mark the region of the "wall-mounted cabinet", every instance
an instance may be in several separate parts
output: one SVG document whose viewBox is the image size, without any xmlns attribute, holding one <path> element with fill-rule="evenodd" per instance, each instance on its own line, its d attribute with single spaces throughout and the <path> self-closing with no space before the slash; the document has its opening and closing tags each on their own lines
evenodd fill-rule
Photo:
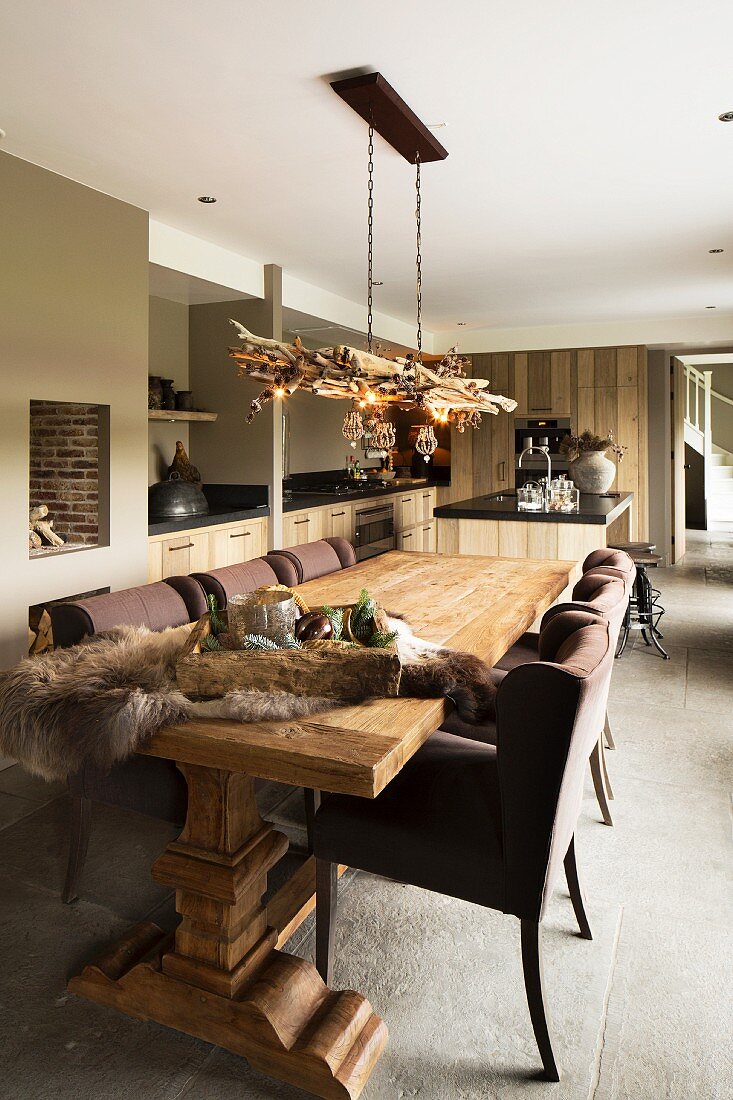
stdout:
<svg viewBox="0 0 733 1100">
<path fill-rule="evenodd" d="M 518 403 L 515 415 L 531 417 L 547 415 L 558 417 L 567 417 L 571 415 L 571 380 L 573 351 L 534 351 L 513 353 L 512 376 L 509 380 L 510 396 L 514 397 Z"/>
</svg>

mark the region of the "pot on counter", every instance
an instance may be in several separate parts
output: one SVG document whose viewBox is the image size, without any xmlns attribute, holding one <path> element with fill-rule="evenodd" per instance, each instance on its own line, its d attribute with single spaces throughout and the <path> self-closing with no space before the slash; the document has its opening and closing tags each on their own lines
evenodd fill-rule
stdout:
<svg viewBox="0 0 733 1100">
<path fill-rule="evenodd" d="M 183 480 L 175 471 L 168 479 L 149 486 L 148 512 L 150 522 L 207 514 L 209 510 L 208 502 L 199 486 L 191 482 Z"/>
</svg>

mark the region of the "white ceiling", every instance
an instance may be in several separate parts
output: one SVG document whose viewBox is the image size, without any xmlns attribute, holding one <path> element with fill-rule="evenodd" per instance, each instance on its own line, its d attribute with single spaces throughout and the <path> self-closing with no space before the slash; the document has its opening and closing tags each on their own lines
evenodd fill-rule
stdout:
<svg viewBox="0 0 733 1100">
<path fill-rule="evenodd" d="M 448 123 L 437 135 L 451 153 L 447 161 L 424 166 L 424 315 L 428 329 L 504 327 L 699 315 L 710 305 L 733 312 L 733 232 L 729 199 L 733 170 L 733 125 L 717 122 L 718 113 L 733 108 L 733 4 L 725 0 L 562 0 L 454 0 L 378 0 L 347 4 L 332 0 L 209 0 L 205 5 L 178 0 L 76 0 L 72 6 L 43 0 L 5 0 L 0 8 L 0 126 L 8 132 L 2 148 L 147 209 L 155 218 L 263 262 L 280 263 L 294 276 L 360 302 L 364 295 L 366 130 L 363 122 L 330 91 L 326 77 L 360 68 L 381 71 L 426 123 Z M 374 307 L 407 321 L 413 317 L 413 169 L 379 139 L 376 145 L 376 276 L 384 281 Z M 199 194 L 216 195 L 216 205 L 198 204 Z"/>
</svg>

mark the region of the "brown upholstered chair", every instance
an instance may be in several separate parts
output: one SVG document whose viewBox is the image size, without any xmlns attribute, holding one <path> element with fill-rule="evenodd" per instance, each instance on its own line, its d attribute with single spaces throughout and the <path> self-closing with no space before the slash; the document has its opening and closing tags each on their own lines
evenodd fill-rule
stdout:
<svg viewBox="0 0 733 1100">
<path fill-rule="evenodd" d="M 68 866 L 62 897 L 66 904 L 77 898 L 78 881 L 85 861 L 91 827 L 92 802 L 102 802 L 182 825 L 186 817 L 187 791 L 184 779 L 172 761 L 136 755 L 105 773 L 89 764 L 67 780 L 71 799 L 71 824 Z M 195 621 L 206 611 L 205 598 L 200 585 L 193 578 L 177 577 L 156 583 L 52 606 L 51 615 L 54 645 L 64 648 L 76 644 L 84 637 L 122 625 L 142 625 L 157 631 Z"/>
<path fill-rule="evenodd" d="M 286 584 L 306 582 L 351 566 L 356 564 L 356 554 L 353 546 L 348 540 L 338 537 L 334 537 L 270 552 L 265 559 L 277 574 L 281 582 Z M 291 580 L 293 569 L 296 579 Z"/>
<path fill-rule="evenodd" d="M 613 660 L 610 624 L 582 610 L 555 615 L 540 637 L 539 661 L 516 667 L 502 678 L 497 697 L 496 746 L 437 731 L 375 800 L 341 795 L 328 795 L 315 817 L 314 848 L 317 861 L 317 968 L 328 983 L 331 977 L 338 864 L 343 864 L 512 914 L 520 919 L 523 966 L 530 1016 L 547 1078 L 560 1079 L 543 993 L 540 945 L 541 923 L 564 861 L 573 906 L 583 937 L 591 939 L 577 874 L 573 835 L 581 804 L 586 762 L 597 739 L 605 710 Z"/>
<path fill-rule="evenodd" d="M 543 616 L 541 630 L 557 615 L 569 610 L 587 611 L 609 621 L 612 641 L 615 649 L 621 627 L 627 612 L 629 595 L 634 575 L 612 568 L 606 570 L 600 568 L 588 570 L 574 586 L 572 602 L 553 605 Z M 602 733 L 589 761 L 594 788 L 604 824 L 613 826 L 613 819 L 609 803 L 614 797 L 604 750 L 604 737 L 610 748 L 616 748 L 606 711 Z M 526 634 L 508 652 L 495 667 L 493 674 L 497 684 L 510 669 L 539 659 L 539 634 Z M 453 713 L 443 722 L 443 730 L 495 744 L 495 723 L 490 720 L 478 726 L 471 726 Z"/>
</svg>

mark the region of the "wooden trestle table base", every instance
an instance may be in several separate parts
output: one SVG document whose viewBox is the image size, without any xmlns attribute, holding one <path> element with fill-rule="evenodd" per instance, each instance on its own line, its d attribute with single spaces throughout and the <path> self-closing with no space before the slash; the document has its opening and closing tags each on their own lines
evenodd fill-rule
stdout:
<svg viewBox="0 0 733 1100">
<path fill-rule="evenodd" d="M 281 951 L 281 946 L 314 906 L 315 864 L 311 858 L 265 907 L 267 873 L 286 852 L 288 840 L 260 817 L 254 794 L 255 776 L 319 790 L 375 798 L 441 723 L 452 704 L 442 699 L 395 698 L 338 709 L 300 721 L 241 724 L 222 720 L 198 720 L 164 729 L 150 741 L 144 752 L 176 761 L 189 786 L 188 811 L 184 830 L 152 867 L 153 879 L 174 889 L 181 922 L 170 936 L 148 921 L 133 928 L 123 940 L 70 981 L 70 991 L 143 1020 L 153 1020 L 244 1056 L 254 1068 L 322 1098 L 354 1098 L 362 1091 L 387 1041 L 387 1027 L 358 992 L 329 990 L 311 963 Z M 492 666 L 566 587 L 576 563 L 391 552 L 299 587 L 309 604 L 351 602 L 364 586 L 389 610 L 405 614 L 419 636 L 476 654 Z"/>
</svg>

